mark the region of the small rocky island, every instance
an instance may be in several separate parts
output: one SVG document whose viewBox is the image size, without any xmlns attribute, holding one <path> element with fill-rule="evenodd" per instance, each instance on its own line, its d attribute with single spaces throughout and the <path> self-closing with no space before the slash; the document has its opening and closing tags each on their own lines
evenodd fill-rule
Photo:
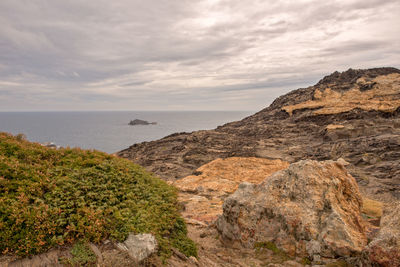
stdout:
<svg viewBox="0 0 400 267">
<path fill-rule="evenodd" d="M 136 119 L 135 120 L 131 120 L 129 123 L 129 125 L 133 125 L 131 126 L 138 125 L 155 125 L 158 123 L 156 122 L 149 122 L 144 120 Z"/>
</svg>

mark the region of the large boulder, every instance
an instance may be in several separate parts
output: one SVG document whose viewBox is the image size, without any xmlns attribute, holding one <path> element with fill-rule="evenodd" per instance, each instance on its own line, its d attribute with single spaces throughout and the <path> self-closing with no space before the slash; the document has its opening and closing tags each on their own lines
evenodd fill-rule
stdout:
<svg viewBox="0 0 400 267">
<path fill-rule="evenodd" d="M 386 206 L 383 215 L 381 219 L 381 227 L 377 236 L 372 241 L 368 246 L 366 250 L 369 261 L 380 266 L 389 267 L 400 267 L 400 203 L 393 203 Z"/>
<path fill-rule="evenodd" d="M 280 160 L 273 160 L 251 157 L 231 157 L 224 159 L 219 158 L 204 165 L 197 169 L 194 174 L 178 180 L 172 184 L 180 190 L 179 197 L 179 202 L 185 206 L 182 215 L 187 219 L 191 219 L 208 224 L 214 223 L 218 216 L 222 214 L 222 205 L 225 198 L 237 190 L 240 183 L 245 182 L 249 182 L 257 184 L 261 183 L 267 176 L 277 171 L 288 167 L 290 163 Z"/>
<path fill-rule="evenodd" d="M 340 163 L 333 161 L 327 161 L 321 162 L 309 160 L 304 160 L 290 165 L 287 169 L 276 172 L 267 178 L 259 185 L 248 183 L 241 184 L 236 192 L 225 200 L 223 207 L 223 213 L 217 221 L 217 227 L 226 243 L 239 244 L 246 247 L 253 247 L 259 243 L 273 244 L 292 256 L 309 257 L 317 262 L 322 257 L 332 258 L 358 255 L 367 244 L 364 221 L 361 217 L 362 200 L 355 180 Z"/>
</svg>

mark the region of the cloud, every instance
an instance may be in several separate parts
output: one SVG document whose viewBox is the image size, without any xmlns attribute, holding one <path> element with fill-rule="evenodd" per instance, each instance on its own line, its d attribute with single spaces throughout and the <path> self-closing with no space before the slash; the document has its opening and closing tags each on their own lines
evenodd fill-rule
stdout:
<svg viewBox="0 0 400 267">
<path fill-rule="evenodd" d="M 129 0 L 67 1 L 38 0 L 24 1 L 1 0 L 0 6 L 0 80 L 1 110 L 114 110 L 121 109 L 154 110 L 172 109 L 176 107 L 183 109 L 232 109 L 255 110 L 264 108 L 276 97 L 293 89 L 313 84 L 325 75 L 337 70 L 383 66 L 399 67 L 400 57 L 400 3 L 395 0 L 342 0 L 324 2 L 315 0 L 283 1 L 195 0 L 172 0 L 150 1 Z"/>
</svg>

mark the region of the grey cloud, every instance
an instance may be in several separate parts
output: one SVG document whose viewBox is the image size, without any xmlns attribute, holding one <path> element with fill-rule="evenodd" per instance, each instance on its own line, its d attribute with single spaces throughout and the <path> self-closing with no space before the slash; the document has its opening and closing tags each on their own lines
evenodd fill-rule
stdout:
<svg viewBox="0 0 400 267">
<path fill-rule="evenodd" d="M 300 80 L 298 79 L 290 79 L 286 80 L 266 81 L 263 82 L 255 83 L 242 84 L 233 86 L 227 86 L 224 88 L 220 88 L 226 91 L 244 91 L 257 89 L 261 89 L 285 87 L 290 88 L 296 85 L 298 85 L 306 82 L 302 79 Z M 306 79 L 310 82 L 314 81 L 313 77 L 309 77 Z"/>
<path fill-rule="evenodd" d="M 136 82 L 132 82 L 120 85 L 120 86 L 125 87 L 129 87 L 143 85 L 147 84 L 150 81 L 134 81 Z"/>
<path fill-rule="evenodd" d="M 396 1 L 361 0 L 324 2 L 318 1 L 283 1 L 197 0 L 172 0 L 148 1 L 130 0 L 66 1 L 38 0 L 24 1 L 2 0 L 0 6 L 0 77 L 1 109 L 129 109 L 133 106 L 137 109 L 167 109 L 178 106 L 187 109 L 221 109 L 233 105 L 240 109 L 257 109 L 265 107 L 272 96 L 277 96 L 297 87 L 313 83 L 323 75 L 338 70 L 385 65 L 399 67 L 400 57 L 399 45 L 400 3 Z"/>
<path fill-rule="evenodd" d="M 376 50 L 383 48 L 388 44 L 382 41 L 366 41 L 364 42 L 346 42 L 336 46 L 327 48 L 322 51 L 322 54 L 326 56 L 331 56 L 340 54 L 345 56 L 352 53 L 356 53 L 361 51 L 365 51 Z"/>
</svg>

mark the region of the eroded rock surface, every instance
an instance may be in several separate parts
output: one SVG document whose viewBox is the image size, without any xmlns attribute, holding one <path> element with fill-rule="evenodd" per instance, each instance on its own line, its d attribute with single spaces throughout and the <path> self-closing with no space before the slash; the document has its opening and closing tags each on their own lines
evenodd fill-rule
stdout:
<svg viewBox="0 0 400 267">
<path fill-rule="evenodd" d="M 314 92 L 312 100 L 309 100 L 298 104 L 285 106 L 282 109 L 292 115 L 295 110 L 312 109 L 313 114 L 317 115 L 330 114 L 335 114 L 348 112 L 354 109 L 361 109 L 367 111 L 395 112 L 400 105 L 400 98 L 397 97 L 400 91 L 400 74 L 396 73 L 378 76 L 372 79 L 367 77 L 358 78 L 356 82 L 350 86 L 350 88 L 344 91 L 336 91 L 328 87 L 323 90 L 317 89 Z"/>
<path fill-rule="evenodd" d="M 267 108 L 243 120 L 226 124 L 213 130 L 174 134 L 159 140 L 134 145 L 118 153 L 119 156 L 131 159 L 166 180 L 177 180 L 192 174 L 198 167 L 218 158 L 225 158 L 234 156 L 279 159 L 292 163 L 304 159 L 322 160 L 342 158 L 350 163 L 349 170 L 360 186 L 361 190 L 368 195 L 373 195 L 387 201 L 400 198 L 400 70 L 392 68 L 380 68 L 365 70 L 349 70 L 341 73 L 336 72 L 324 78 L 313 86 L 296 90 L 278 98 Z"/>
<path fill-rule="evenodd" d="M 231 157 L 233 158 L 217 159 L 198 168 L 193 175 L 188 176 L 173 183 L 180 191 L 179 196 L 179 201 L 184 204 L 185 208 L 182 213 L 185 218 L 199 221 L 207 224 L 212 224 L 222 212 L 222 206 L 224 199 L 238 188 L 239 184 L 246 181 L 257 184 L 262 182 L 268 176 L 276 171 L 284 169 L 288 167 L 289 163 L 279 160 L 272 160 L 257 158 Z"/>
<path fill-rule="evenodd" d="M 319 162 L 309 160 L 305 160 L 290 165 L 288 168 L 277 172 L 268 177 L 259 185 L 248 183 L 241 184 L 236 192 L 225 200 L 223 207 L 223 215 L 217 220 L 217 227 L 224 239 L 231 244 L 239 243 L 243 246 L 250 248 L 260 243 L 267 243 L 274 244 L 291 256 L 306 256 L 316 261 L 323 257 L 327 258 L 348 257 L 360 254 L 367 244 L 366 227 L 361 215 L 362 200 L 355 180 L 340 163 L 332 161 Z"/>
</svg>

